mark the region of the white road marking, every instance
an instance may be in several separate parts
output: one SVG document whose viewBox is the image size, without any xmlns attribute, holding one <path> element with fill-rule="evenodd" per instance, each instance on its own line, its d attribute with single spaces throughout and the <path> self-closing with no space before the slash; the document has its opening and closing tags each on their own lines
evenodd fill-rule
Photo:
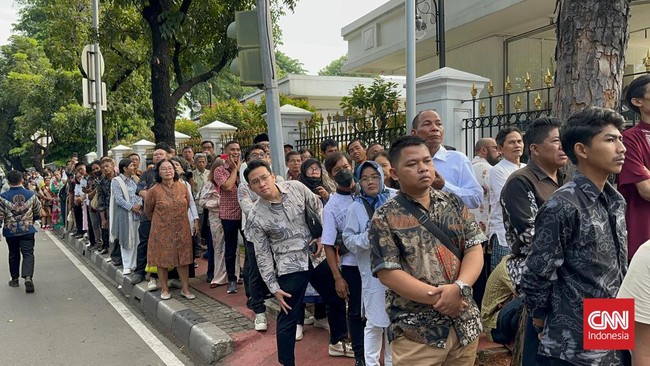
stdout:
<svg viewBox="0 0 650 366">
<path fill-rule="evenodd" d="M 174 353 L 157 338 L 118 298 L 72 253 L 68 249 L 56 236 L 49 232 L 44 232 L 48 236 L 89 281 L 98 290 L 117 312 L 138 335 L 165 364 L 169 366 L 182 366 L 185 364 L 179 360 Z"/>
</svg>

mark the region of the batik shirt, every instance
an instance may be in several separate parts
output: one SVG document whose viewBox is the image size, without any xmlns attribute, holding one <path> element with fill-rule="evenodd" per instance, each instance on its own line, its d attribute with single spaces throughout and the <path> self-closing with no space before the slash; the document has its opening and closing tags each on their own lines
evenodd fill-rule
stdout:
<svg viewBox="0 0 650 366">
<path fill-rule="evenodd" d="M 392 198 L 374 212 L 369 231 L 369 239 L 371 250 L 371 268 L 374 276 L 381 270 L 402 270 L 424 283 L 434 286 L 454 283 L 460 273 L 461 261 L 443 244 L 397 201 Z M 452 318 L 439 312 L 430 305 L 416 302 L 403 298 L 390 288 L 386 293 L 386 307 L 391 323 L 388 329 L 388 337 L 390 341 L 403 336 L 415 342 L 445 349 L 450 328 L 454 327 L 462 346 L 466 346 L 477 338 L 482 330 L 479 310 L 473 299 L 467 299 L 469 306 L 458 318 Z M 430 189 L 431 204 L 426 210 L 429 214 L 429 219 L 448 235 L 452 243 L 460 248 L 461 252 L 480 244 L 487 239 L 466 206 L 456 194 Z M 402 192 L 404 196 L 422 209 L 421 205 Z"/>
<path fill-rule="evenodd" d="M 540 342 L 540 354 L 562 359 L 577 365 L 621 365 L 620 352 L 604 350 L 583 350 L 583 298 L 615 298 L 627 269 L 627 238 L 625 218 L 625 199 L 607 182 L 602 193 L 596 185 L 577 171 L 572 180 L 556 191 L 540 209 L 535 221 L 536 230 L 533 239 L 531 251 L 527 256 L 520 286 L 524 302 L 533 318 L 546 320 Z"/>
<path fill-rule="evenodd" d="M 530 250 L 533 235 L 535 231 L 535 218 L 539 209 L 552 193 L 563 184 L 565 176 L 563 172 L 557 171 L 558 184 L 545 172 L 531 160 L 527 166 L 512 173 L 503 188 L 500 198 L 503 211 L 503 221 L 506 231 L 506 240 L 511 250 L 512 254 L 505 264 L 509 275 L 516 288 L 520 282 L 524 261 Z"/>
<path fill-rule="evenodd" d="M 320 215 L 322 214 L 322 204 L 319 198 L 299 181 L 276 182 L 276 184 L 281 193 L 282 199 L 281 203 L 272 203 L 260 197 L 253 206 L 247 219 L 245 229 L 245 237 L 254 244 L 256 258 L 262 279 L 267 285 L 271 293 L 276 293 L 280 288 L 276 277 L 287 274 L 305 271 L 309 271 L 309 259 L 308 244 L 312 238 L 305 220 L 305 205 L 309 205 L 312 209 Z"/>
<path fill-rule="evenodd" d="M 97 191 L 99 203 L 97 210 L 100 211 L 105 211 L 106 218 L 108 214 L 108 210 L 110 202 L 111 190 L 111 182 L 112 178 L 102 177 L 99 181 L 97 188 Z"/>
</svg>

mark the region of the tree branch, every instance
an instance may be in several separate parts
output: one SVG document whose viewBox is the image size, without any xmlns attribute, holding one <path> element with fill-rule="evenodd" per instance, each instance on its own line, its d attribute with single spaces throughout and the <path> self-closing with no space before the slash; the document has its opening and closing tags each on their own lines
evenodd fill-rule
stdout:
<svg viewBox="0 0 650 366">
<path fill-rule="evenodd" d="M 225 67 L 229 58 L 226 52 L 222 57 L 218 64 L 216 65 L 208 71 L 202 74 L 200 74 L 189 79 L 180 84 L 173 92 L 171 97 L 174 104 L 178 102 L 182 96 L 190 90 L 195 85 L 199 83 L 207 81 L 215 75 Z"/>
</svg>

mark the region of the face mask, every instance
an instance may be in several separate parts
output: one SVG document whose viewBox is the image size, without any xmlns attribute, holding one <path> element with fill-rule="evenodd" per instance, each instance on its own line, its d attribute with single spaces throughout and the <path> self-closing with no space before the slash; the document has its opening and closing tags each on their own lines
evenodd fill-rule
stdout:
<svg viewBox="0 0 650 366">
<path fill-rule="evenodd" d="M 344 187 L 350 187 L 352 184 L 353 180 L 353 176 L 352 172 L 348 169 L 344 169 L 340 171 L 334 176 L 335 183 L 336 182 L 339 186 Z"/>
</svg>

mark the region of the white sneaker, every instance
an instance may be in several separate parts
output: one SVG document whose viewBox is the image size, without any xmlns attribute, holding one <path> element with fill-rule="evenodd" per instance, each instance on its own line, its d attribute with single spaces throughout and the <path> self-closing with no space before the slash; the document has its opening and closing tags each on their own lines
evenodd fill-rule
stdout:
<svg viewBox="0 0 650 366">
<path fill-rule="evenodd" d="M 307 312 L 304 321 L 304 325 L 313 325 L 315 321 L 315 318 L 311 315 L 307 315 Z"/>
<path fill-rule="evenodd" d="M 158 289 L 158 286 L 157 281 L 155 278 L 151 278 L 148 283 L 147 288 L 148 291 L 154 291 Z"/>
<path fill-rule="evenodd" d="M 335 344 L 330 344 L 328 347 L 328 352 L 329 356 L 334 357 L 340 357 L 344 356 L 347 357 L 354 358 L 354 354 L 350 342 L 341 341 Z"/>
<path fill-rule="evenodd" d="M 330 329 L 328 321 L 328 318 L 324 318 L 322 319 L 316 319 L 313 324 L 314 327 L 317 328 L 321 328 L 327 330 L 329 333 Z"/>
<path fill-rule="evenodd" d="M 298 341 L 302 340 L 303 338 L 303 325 L 298 324 L 296 329 L 296 333 L 295 340 Z"/>
<path fill-rule="evenodd" d="M 125 270 L 124 268 L 122 272 L 123 274 L 124 275 L 130 275 L 132 273 L 131 269 L 127 268 L 125 268 Z"/>
<path fill-rule="evenodd" d="M 263 331 L 267 330 L 268 325 L 267 324 L 267 319 L 265 314 L 263 313 L 259 313 L 261 314 L 256 314 L 254 323 L 256 332 L 257 331 Z"/>
</svg>

